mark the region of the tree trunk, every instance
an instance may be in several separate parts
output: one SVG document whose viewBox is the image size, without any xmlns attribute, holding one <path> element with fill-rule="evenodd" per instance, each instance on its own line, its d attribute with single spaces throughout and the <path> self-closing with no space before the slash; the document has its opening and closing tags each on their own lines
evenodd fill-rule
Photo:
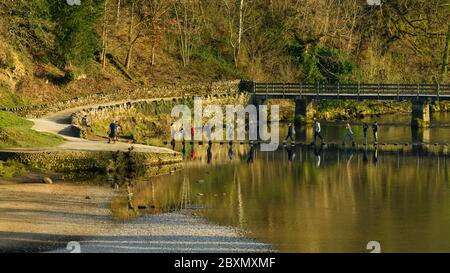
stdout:
<svg viewBox="0 0 450 273">
<path fill-rule="evenodd" d="M 103 29 L 102 32 L 102 54 L 101 58 L 102 62 L 102 68 L 105 69 L 106 67 L 106 60 L 107 42 L 107 8 L 108 0 L 105 0 L 104 7 Z"/>
<path fill-rule="evenodd" d="M 116 19 L 116 25 L 118 25 L 119 24 L 120 16 L 121 0 L 118 0 L 117 3 Z"/>
<path fill-rule="evenodd" d="M 126 69 L 129 70 L 131 63 L 132 52 L 133 46 L 133 37 L 132 39 L 133 31 L 134 12 L 135 7 L 135 3 L 136 2 L 132 1 L 131 8 L 131 12 L 130 21 L 128 38 L 129 42 L 129 46 L 126 58 L 125 65 Z"/>
<path fill-rule="evenodd" d="M 155 45 L 153 42 L 152 47 L 152 54 L 151 65 L 154 66 L 155 64 Z"/>
<path fill-rule="evenodd" d="M 449 63 L 450 47 L 450 25 L 449 23 L 446 38 L 445 47 L 443 57 L 442 72 L 441 76 L 441 80 L 442 82 L 446 82 L 448 79 L 448 67 Z"/>
<path fill-rule="evenodd" d="M 239 22 L 238 39 L 237 50 L 235 60 L 235 66 L 238 67 L 238 62 L 240 54 L 241 47 L 241 43 L 243 31 L 243 23 L 244 25 L 243 19 L 244 21 L 243 14 L 244 10 L 243 8 L 244 4 L 244 0 L 242 0 L 240 1 L 239 14 Z"/>
<path fill-rule="evenodd" d="M 131 63 L 132 54 L 133 44 L 130 44 L 127 52 L 126 58 L 126 62 L 125 66 L 127 70 L 129 70 Z"/>
</svg>

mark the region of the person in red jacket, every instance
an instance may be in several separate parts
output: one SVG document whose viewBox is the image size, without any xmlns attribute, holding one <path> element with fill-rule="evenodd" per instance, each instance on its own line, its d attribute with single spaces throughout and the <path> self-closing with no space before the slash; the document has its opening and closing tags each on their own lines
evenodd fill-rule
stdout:
<svg viewBox="0 0 450 273">
<path fill-rule="evenodd" d="M 194 140 L 195 136 L 195 129 L 193 124 L 191 124 L 191 140 Z"/>
</svg>

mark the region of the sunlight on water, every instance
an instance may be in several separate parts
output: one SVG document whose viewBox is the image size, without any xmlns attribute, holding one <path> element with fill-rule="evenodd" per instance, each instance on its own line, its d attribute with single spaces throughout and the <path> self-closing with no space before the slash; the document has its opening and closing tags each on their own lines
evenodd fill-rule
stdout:
<svg viewBox="0 0 450 273">
<path fill-rule="evenodd" d="M 172 175 L 137 181 L 136 197 L 166 209 L 194 208 L 197 213 L 216 223 L 244 228 L 250 237 L 272 244 L 275 249 L 286 252 L 367 252 L 366 246 L 369 241 L 379 241 L 383 252 L 396 251 L 450 251 L 450 173 L 448 156 L 428 156 L 412 153 L 387 153 L 372 151 L 355 152 L 348 148 L 319 150 L 304 146 L 280 147 L 276 152 L 260 152 L 256 145 L 252 150 L 246 145 L 219 144 L 196 146 L 187 145 L 183 148 L 177 145 L 176 149 L 183 152 L 186 160 L 185 169 Z M 402 142 L 411 142 L 411 128 L 402 124 L 395 125 L 396 120 L 388 117 L 379 120 L 382 141 L 393 139 Z M 431 141 L 445 140 L 448 136 L 446 122 L 450 119 L 446 116 L 434 122 L 441 127 L 429 129 Z M 325 125 L 323 130 L 337 142 L 344 127 L 335 124 Z"/>
</svg>

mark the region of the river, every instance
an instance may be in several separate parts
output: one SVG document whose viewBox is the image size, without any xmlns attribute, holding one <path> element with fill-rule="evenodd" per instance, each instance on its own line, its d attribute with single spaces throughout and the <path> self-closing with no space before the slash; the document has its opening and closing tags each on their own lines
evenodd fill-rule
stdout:
<svg viewBox="0 0 450 273">
<path fill-rule="evenodd" d="M 446 156 L 413 154 L 354 151 L 349 147 L 340 149 L 315 149 L 300 145 L 294 146 L 286 145 L 273 152 L 261 152 L 257 146 L 253 148 L 243 145 L 213 144 L 211 148 L 206 145 L 191 147 L 188 143 L 185 149 L 186 162 L 183 170 L 172 175 L 138 180 L 136 188 L 138 193 L 168 209 L 187 207 L 196 208 L 199 213 L 214 223 L 243 228 L 248 236 L 270 244 L 277 250 L 284 252 L 368 252 L 366 246 L 369 241 L 380 242 L 382 252 L 450 251 L 450 158 Z M 409 125 L 407 116 L 387 116 L 379 119 L 381 142 L 407 142 L 416 141 Z M 427 142 L 447 142 L 450 130 L 450 114 L 441 114 L 433 116 L 432 127 L 425 132 Z M 323 123 L 323 132 L 328 141 L 339 142 L 344 132 L 345 123 Z M 311 141 L 313 131 L 308 128 L 302 136 L 297 128 L 297 141 Z M 353 125 L 357 140 L 361 142 L 361 127 L 360 123 Z M 373 122 L 373 118 L 364 121 Z M 175 148 L 181 151 L 181 146 Z"/>
</svg>

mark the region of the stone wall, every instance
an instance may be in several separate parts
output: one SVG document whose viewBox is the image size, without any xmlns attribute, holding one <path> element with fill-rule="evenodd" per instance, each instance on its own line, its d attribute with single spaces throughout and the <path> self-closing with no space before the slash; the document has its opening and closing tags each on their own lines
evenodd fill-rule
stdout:
<svg viewBox="0 0 450 273">
<path fill-rule="evenodd" d="M 97 134 L 104 135 L 111 120 L 118 120 L 122 129 L 122 133 L 129 134 L 129 132 L 134 131 L 133 135 L 138 137 L 133 137 L 133 139 L 138 140 L 143 136 L 160 139 L 164 139 L 170 137 L 169 133 L 170 123 L 174 121 L 170 116 L 172 107 L 179 104 L 188 105 L 192 110 L 193 102 L 193 97 L 188 98 L 171 99 L 167 100 L 161 99 L 153 99 L 116 104 L 83 109 L 72 114 L 72 124 L 81 128 L 79 137 L 83 138 L 87 136 L 86 130 L 82 126 L 82 118 L 86 115 L 92 127 Z M 204 107 L 212 104 L 224 106 L 240 104 L 245 105 L 249 103 L 249 93 L 235 93 L 230 95 L 208 95 L 203 97 L 203 103 Z M 149 144 L 147 143 L 138 141 L 138 143 Z M 149 135 L 150 131 L 153 134 Z"/>
<path fill-rule="evenodd" d="M 212 96 L 237 94 L 239 91 L 239 80 L 234 81 L 224 81 L 209 83 L 202 83 L 187 85 L 180 85 L 160 86 L 141 88 L 134 90 L 118 90 L 117 92 L 109 93 L 97 93 L 92 95 L 59 102 L 23 107 L 3 109 L 4 110 L 15 112 L 23 117 L 30 118 L 38 118 L 50 113 L 55 113 L 67 109 L 91 105 L 108 103 L 111 102 L 120 102 L 144 99 L 168 98 L 201 96 Z"/>
<path fill-rule="evenodd" d="M 123 166 L 128 164 L 128 160 L 132 159 L 133 167 L 137 170 L 141 170 L 144 172 L 151 171 L 152 174 L 160 174 L 181 168 L 182 156 L 178 153 L 156 153 L 122 152 L 111 152 L 103 151 L 99 152 L 87 151 L 48 151 L 20 152 L 6 151 L 0 153 L 0 160 L 15 160 L 33 168 L 50 171 L 66 173 L 75 172 L 94 172 L 105 173 L 110 170 L 116 170 L 123 169 Z M 159 169 L 162 172 L 158 173 Z"/>
</svg>

